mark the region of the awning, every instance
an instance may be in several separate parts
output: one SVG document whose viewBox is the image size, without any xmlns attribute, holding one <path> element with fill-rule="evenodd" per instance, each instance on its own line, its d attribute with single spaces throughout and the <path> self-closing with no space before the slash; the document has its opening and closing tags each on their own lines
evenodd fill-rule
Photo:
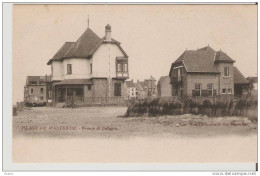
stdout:
<svg viewBox="0 0 260 176">
<path fill-rule="evenodd" d="M 64 79 L 66 80 L 62 80 L 62 81 L 55 84 L 56 85 L 80 85 L 93 84 L 91 80 L 89 79 Z"/>
</svg>

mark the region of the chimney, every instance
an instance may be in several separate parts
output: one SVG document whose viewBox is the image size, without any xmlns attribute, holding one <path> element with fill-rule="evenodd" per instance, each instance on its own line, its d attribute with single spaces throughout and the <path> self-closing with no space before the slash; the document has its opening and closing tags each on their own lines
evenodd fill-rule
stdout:
<svg viewBox="0 0 260 176">
<path fill-rule="evenodd" d="M 111 41 L 111 26 L 108 24 L 105 28 L 105 41 Z"/>
</svg>

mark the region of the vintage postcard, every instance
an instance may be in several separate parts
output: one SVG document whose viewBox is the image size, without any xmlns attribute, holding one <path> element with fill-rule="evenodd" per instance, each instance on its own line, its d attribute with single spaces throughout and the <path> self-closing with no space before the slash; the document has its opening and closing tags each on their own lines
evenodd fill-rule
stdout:
<svg viewBox="0 0 260 176">
<path fill-rule="evenodd" d="M 243 163 L 256 165 L 257 161 L 258 84 L 257 65 L 257 4 L 251 4 L 126 4 L 14 4 L 12 10 L 12 113 L 12 164 L 67 163 L 110 164 L 114 163 L 125 164 L 149 164 L 218 163 Z"/>
</svg>

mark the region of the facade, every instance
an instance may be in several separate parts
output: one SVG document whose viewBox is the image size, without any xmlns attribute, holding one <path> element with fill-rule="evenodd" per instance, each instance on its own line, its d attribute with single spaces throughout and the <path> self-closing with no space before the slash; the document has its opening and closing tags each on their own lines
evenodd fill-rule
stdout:
<svg viewBox="0 0 260 176">
<path fill-rule="evenodd" d="M 168 76 L 162 76 L 159 80 L 157 84 L 157 93 L 158 97 L 171 97 L 172 95 L 172 88 L 170 82 L 170 77 Z"/>
<path fill-rule="evenodd" d="M 118 103 L 128 96 L 125 84 L 125 80 L 129 78 L 128 56 L 122 48 L 119 42 L 111 37 L 111 26 L 107 25 L 105 28 L 105 36 L 101 38 L 98 36 L 89 28 L 84 32 L 76 42 L 66 42 L 58 51 L 53 58 L 49 60 L 47 64 L 51 66 L 52 86 L 52 97 L 54 104 L 60 103 L 69 105 L 72 104 L 100 103 L 105 102 L 114 103 Z"/>
<path fill-rule="evenodd" d="M 157 89 L 156 80 L 155 78 L 151 76 L 149 79 L 145 79 L 144 81 L 146 86 L 147 86 L 147 96 L 150 97 L 157 97 Z"/>
<path fill-rule="evenodd" d="M 46 76 L 27 76 L 26 80 L 26 84 L 24 88 L 24 102 L 27 103 L 37 103 L 35 104 L 47 102 L 47 98 L 46 83 Z"/>
<path fill-rule="evenodd" d="M 249 83 L 249 92 L 251 96 L 253 96 L 257 97 L 258 93 L 258 78 L 256 77 L 248 77 L 246 78 Z"/>
<path fill-rule="evenodd" d="M 140 99 L 145 99 L 148 95 L 148 88 L 144 81 L 139 81 L 138 79 L 137 84 L 137 89 L 138 93 L 137 98 Z"/>
<path fill-rule="evenodd" d="M 134 83 L 132 79 L 131 81 L 125 81 L 127 87 L 128 99 L 136 99 L 138 95 L 137 83 Z"/>
<path fill-rule="evenodd" d="M 233 64 L 235 61 L 222 51 L 215 51 L 209 46 L 203 48 L 195 50 L 187 50 L 174 62 L 172 64 L 169 74 L 171 80 L 172 90 L 172 95 L 175 96 L 206 96 L 204 97 L 213 96 L 234 96 L 234 68 Z"/>
</svg>

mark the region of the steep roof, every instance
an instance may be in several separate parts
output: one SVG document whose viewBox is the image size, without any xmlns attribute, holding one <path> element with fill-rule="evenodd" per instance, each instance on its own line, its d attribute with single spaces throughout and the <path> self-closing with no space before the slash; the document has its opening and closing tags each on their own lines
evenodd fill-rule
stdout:
<svg viewBox="0 0 260 176">
<path fill-rule="evenodd" d="M 91 50 L 92 50 L 96 47 L 98 43 L 100 43 L 102 39 L 95 34 L 89 27 L 80 37 L 75 43 L 73 43 L 69 49 L 65 54 L 64 58 L 76 57 L 83 58 L 88 57 L 90 54 Z"/>
<path fill-rule="evenodd" d="M 234 84 L 248 84 L 249 83 L 239 70 L 238 71 L 237 67 L 234 67 Z"/>
<path fill-rule="evenodd" d="M 215 63 L 218 62 L 227 62 L 231 63 L 236 62 L 228 56 L 228 55 L 221 51 L 215 51 L 209 46 L 195 50 L 187 50 L 172 64 L 171 69 L 169 74 L 170 74 L 172 70 L 174 65 L 178 64 L 183 63 L 184 66 L 187 72 L 197 72 L 204 73 L 202 72 L 209 73 L 219 73 L 219 72 Z"/>
<path fill-rule="evenodd" d="M 125 57 L 129 57 L 128 56 L 121 46 L 119 42 L 112 38 L 111 41 L 105 41 L 105 37 L 101 38 L 96 34 L 89 28 L 80 36 L 80 38 L 75 42 L 66 42 L 59 50 L 54 56 L 53 58 L 48 61 L 47 65 L 49 65 L 55 60 L 62 60 L 65 58 L 88 58 L 92 56 L 102 43 L 106 43 L 109 42 L 117 45 L 124 55 Z"/>
<path fill-rule="evenodd" d="M 229 63 L 233 63 L 236 62 L 232 59 L 225 53 L 221 51 L 217 51 L 216 53 L 215 62 L 220 62 Z"/>
<path fill-rule="evenodd" d="M 49 64 L 54 60 L 59 60 L 63 57 L 64 57 L 66 53 L 69 49 L 74 43 L 75 42 L 65 42 L 63 45 L 57 52 L 53 57 L 47 64 Z"/>
</svg>

